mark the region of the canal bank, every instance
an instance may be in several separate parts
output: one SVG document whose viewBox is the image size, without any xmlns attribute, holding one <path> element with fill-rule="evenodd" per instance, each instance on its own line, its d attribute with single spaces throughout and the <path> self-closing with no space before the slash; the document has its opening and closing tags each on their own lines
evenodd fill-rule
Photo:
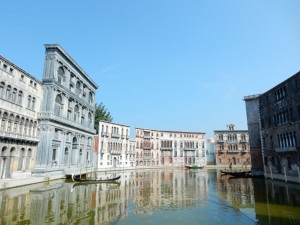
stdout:
<svg viewBox="0 0 300 225">
<path fill-rule="evenodd" d="M 25 176 L 12 178 L 8 179 L 4 179 L 0 180 L 0 190 L 8 189 L 18 187 L 35 184 L 42 183 L 46 184 L 52 181 L 66 178 L 66 175 L 53 175 L 37 177 L 30 174 Z M 182 168 L 180 167 L 174 167 L 158 166 L 153 167 L 138 167 L 132 168 L 128 167 L 116 168 L 105 168 L 90 170 L 89 173 L 113 173 L 125 171 L 137 171 L 153 169 L 163 169 Z M 275 174 L 270 174 L 266 173 L 265 177 L 271 180 L 275 180 L 282 181 L 288 183 L 293 183 L 300 184 L 300 177 L 294 177 Z M 205 169 L 229 169 L 228 167 L 212 165 L 208 165 L 203 168 Z M 246 169 L 238 166 L 232 166 L 232 170 L 244 170 Z M 251 167 L 247 167 L 247 170 L 251 169 Z"/>
</svg>

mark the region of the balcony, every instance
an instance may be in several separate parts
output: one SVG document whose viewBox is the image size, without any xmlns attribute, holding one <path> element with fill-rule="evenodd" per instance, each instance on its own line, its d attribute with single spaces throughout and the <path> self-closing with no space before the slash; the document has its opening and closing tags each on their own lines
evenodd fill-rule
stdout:
<svg viewBox="0 0 300 225">
<path fill-rule="evenodd" d="M 150 150 L 151 148 L 151 146 L 150 145 L 146 145 L 144 144 L 142 148 L 142 149 L 146 150 Z"/>
<path fill-rule="evenodd" d="M 160 148 L 160 151 L 173 151 L 173 148 L 171 147 L 164 147 Z"/>
<path fill-rule="evenodd" d="M 229 144 L 238 144 L 238 141 L 236 140 L 227 140 L 226 142 Z"/>
<path fill-rule="evenodd" d="M 242 149 L 241 154 L 245 154 L 250 152 L 250 150 L 243 150 Z"/>
<path fill-rule="evenodd" d="M 230 154 L 234 154 L 240 152 L 239 150 L 228 150 L 227 153 Z"/>
<path fill-rule="evenodd" d="M 101 137 L 102 137 L 106 136 L 106 132 L 101 132 Z"/>
<path fill-rule="evenodd" d="M 293 147 L 289 147 L 275 148 L 275 151 L 278 152 L 297 152 L 297 148 L 295 146 Z"/>
<path fill-rule="evenodd" d="M 113 138 L 120 138 L 120 134 L 112 133 L 111 136 Z"/>
<path fill-rule="evenodd" d="M 128 140 L 129 139 L 129 135 L 126 135 L 126 139 Z"/>
<path fill-rule="evenodd" d="M 142 138 L 147 139 L 151 139 L 151 136 L 149 135 L 144 135 L 144 137 Z"/>
<path fill-rule="evenodd" d="M 184 147 L 183 150 L 186 151 L 195 151 L 197 149 L 195 148 L 190 148 L 192 147 L 187 148 L 189 147 Z"/>
<path fill-rule="evenodd" d="M 247 143 L 247 140 L 240 140 L 240 143 Z"/>
<path fill-rule="evenodd" d="M 52 120 L 63 124 L 68 125 L 72 127 L 92 133 L 94 133 L 96 132 L 95 129 L 89 127 L 64 118 L 65 117 L 58 116 L 52 113 L 48 112 L 44 112 L 42 113 L 38 113 L 38 119 L 41 120 Z"/>
<path fill-rule="evenodd" d="M 0 135 L 1 137 L 5 137 L 10 139 L 14 139 L 28 141 L 37 142 L 40 140 L 36 137 L 34 137 L 26 135 L 18 134 L 20 133 L 6 132 L 0 131 Z"/>
<path fill-rule="evenodd" d="M 121 137 L 121 139 L 125 139 L 125 135 L 122 134 Z"/>
<path fill-rule="evenodd" d="M 226 141 L 222 140 L 217 140 L 214 142 L 220 143 L 224 143 Z"/>
</svg>

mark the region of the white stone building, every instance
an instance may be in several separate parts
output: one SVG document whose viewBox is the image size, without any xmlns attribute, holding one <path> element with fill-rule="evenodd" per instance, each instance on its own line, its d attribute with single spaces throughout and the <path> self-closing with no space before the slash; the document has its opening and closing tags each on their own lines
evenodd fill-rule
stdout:
<svg viewBox="0 0 300 225">
<path fill-rule="evenodd" d="M 136 128 L 136 166 L 179 166 L 196 164 L 199 165 L 206 165 L 207 160 L 206 158 L 206 154 L 205 133 L 199 132 L 168 131 L 157 130 L 153 130 L 141 128 Z"/>
<path fill-rule="evenodd" d="M 37 114 L 39 110 L 42 99 L 42 86 L 40 81 L 11 62 L 0 55 L 0 179 L 12 178 L 26 174 L 30 174 L 32 168 L 34 164 L 37 149 L 37 145 L 39 140 L 38 135 L 38 125 Z"/>
<path fill-rule="evenodd" d="M 99 126 L 98 162 L 98 168 L 126 168 L 135 166 L 134 160 L 135 156 L 135 148 L 131 141 L 129 140 L 130 136 L 130 127 L 125 125 L 110 122 L 100 121 Z"/>
<path fill-rule="evenodd" d="M 93 164 L 93 135 L 96 133 L 94 128 L 95 106 L 95 93 L 98 86 L 88 75 L 68 54 L 62 47 L 56 44 L 45 44 L 46 56 L 44 67 L 44 72 L 42 81 L 43 85 L 43 99 L 38 117 L 40 129 L 40 139 L 36 159 L 36 164 L 32 174 L 37 175 L 43 175 L 47 174 L 60 175 L 75 173 L 79 173 L 82 168 L 92 168 Z"/>
</svg>

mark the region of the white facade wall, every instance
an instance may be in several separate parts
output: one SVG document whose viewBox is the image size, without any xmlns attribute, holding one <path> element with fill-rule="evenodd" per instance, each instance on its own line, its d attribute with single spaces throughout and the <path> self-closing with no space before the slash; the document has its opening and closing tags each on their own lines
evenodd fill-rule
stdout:
<svg viewBox="0 0 300 225">
<path fill-rule="evenodd" d="M 130 135 L 130 127 L 128 126 L 110 122 L 100 121 L 99 126 L 98 162 L 98 168 L 123 168 L 134 167 L 135 165 L 132 159 L 135 157 L 135 147 L 129 139 Z"/>
<path fill-rule="evenodd" d="M 141 128 L 136 128 L 136 166 L 179 166 L 196 164 L 199 165 L 206 165 L 207 162 L 206 155 L 205 133 L 197 132 L 164 131 L 156 130 L 152 130 Z"/>
<path fill-rule="evenodd" d="M 41 82 L 0 55 L 0 179 L 11 178 L 24 175 L 26 173 L 30 173 L 35 161 L 37 146 L 39 140 L 38 135 L 38 127 L 37 114 L 39 110 L 42 99 L 42 89 Z"/>
</svg>

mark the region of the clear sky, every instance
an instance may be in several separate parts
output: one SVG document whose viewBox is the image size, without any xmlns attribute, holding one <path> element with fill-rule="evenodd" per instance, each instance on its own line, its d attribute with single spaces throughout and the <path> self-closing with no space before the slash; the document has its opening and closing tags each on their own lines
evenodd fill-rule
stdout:
<svg viewBox="0 0 300 225">
<path fill-rule="evenodd" d="M 109 0 L 65 1 L 57 0 L 45 1 L 29 0 L 23 1 L 12 0 L 1 2 L 0 54 L 34 76 L 41 80 L 43 72 L 45 43 L 59 43 L 99 86 L 96 96 L 97 103 L 103 102 L 112 114 L 115 122 L 131 126 L 132 135 L 136 126 L 153 129 L 206 132 L 206 138 L 212 137 L 214 130 L 226 129 L 226 125 L 232 123 L 236 125 L 236 129 L 247 129 L 247 125 L 244 96 L 262 93 L 288 78 L 300 70 L 300 0 L 265 0 L 202 0 Z"/>
</svg>

